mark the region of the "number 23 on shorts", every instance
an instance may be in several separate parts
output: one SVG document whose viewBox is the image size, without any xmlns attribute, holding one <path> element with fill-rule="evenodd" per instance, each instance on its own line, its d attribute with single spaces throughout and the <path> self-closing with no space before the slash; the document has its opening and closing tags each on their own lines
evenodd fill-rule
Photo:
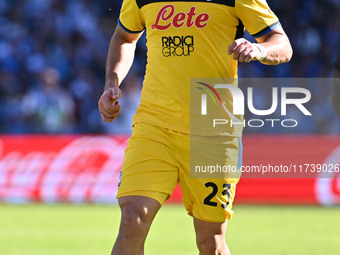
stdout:
<svg viewBox="0 0 340 255">
<path fill-rule="evenodd" d="M 204 199 L 204 204 L 210 206 L 217 207 L 218 205 L 218 203 L 213 201 L 217 194 L 218 196 L 221 194 L 218 194 L 220 191 L 222 196 L 226 196 L 228 202 L 224 203 L 221 203 L 221 207 L 225 209 L 229 204 L 230 198 L 230 194 L 231 184 L 226 183 L 219 189 L 218 185 L 213 182 L 207 182 L 206 184 L 205 182 L 205 187 L 209 189 L 212 189 L 210 194 Z"/>
</svg>

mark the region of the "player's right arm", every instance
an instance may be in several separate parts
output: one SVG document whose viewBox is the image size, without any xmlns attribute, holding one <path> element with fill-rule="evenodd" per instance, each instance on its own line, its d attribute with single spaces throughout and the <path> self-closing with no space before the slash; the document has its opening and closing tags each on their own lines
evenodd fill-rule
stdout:
<svg viewBox="0 0 340 255">
<path fill-rule="evenodd" d="M 137 33 L 131 33 L 126 31 L 118 25 L 112 37 L 109 48 L 108 53 L 106 67 L 105 88 L 103 93 L 98 103 L 98 107 L 103 121 L 108 122 L 112 122 L 120 113 L 120 105 L 118 101 L 121 93 L 119 86 L 127 74 L 133 62 L 134 57 L 135 53 L 136 44 L 143 32 Z"/>
</svg>

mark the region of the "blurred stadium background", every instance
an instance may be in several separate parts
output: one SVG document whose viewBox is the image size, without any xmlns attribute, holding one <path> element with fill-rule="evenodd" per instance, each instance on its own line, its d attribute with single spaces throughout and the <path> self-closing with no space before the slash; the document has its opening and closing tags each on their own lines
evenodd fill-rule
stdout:
<svg viewBox="0 0 340 255">
<path fill-rule="evenodd" d="M 115 204 L 116 187 L 127 139 L 131 131 L 132 117 L 139 102 L 146 61 L 145 35 L 139 41 L 133 66 L 122 86 L 122 114 L 113 124 L 102 122 L 96 105 L 103 89 L 106 55 L 109 42 L 117 22 L 121 0 L 101 1 L 79 0 L 0 0 L 0 254 L 108 254 L 119 224 L 119 211 Z M 340 204 L 340 183 L 339 172 L 328 176 L 315 175 L 309 178 L 241 179 L 235 204 L 235 220 L 230 222 L 228 239 L 234 254 L 339 254 L 340 207 L 327 207 Z M 331 78 L 335 59 L 340 45 L 340 0 L 308 0 L 280 1 L 268 0 L 269 5 L 278 16 L 291 41 L 294 51 L 292 62 L 278 66 L 264 66 L 258 63 L 240 64 L 239 77 L 298 78 Z M 316 163 L 325 164 L 340 164 L 340 124 L 332 108 L 330 82 L 322 86 L 311 86 L 313 118 L 300 120 L 298 128 L 245 129 L 244 146 L 244 165 L 250 165 L 287 163 L 292 164 Z M 181 201 L 180 189 L 176 188 L 173 196 L 156 221 L 147 246 L 149 254 L 195 254 L 194 239 L 190 221 L 183 208 L 173 205 Z M 270 90 L 260 90 L 256 99 L 265 106 L 271 104 Z M 183 231 L 177 230 L 171 222 L 177 222 Z"/>
</svg>

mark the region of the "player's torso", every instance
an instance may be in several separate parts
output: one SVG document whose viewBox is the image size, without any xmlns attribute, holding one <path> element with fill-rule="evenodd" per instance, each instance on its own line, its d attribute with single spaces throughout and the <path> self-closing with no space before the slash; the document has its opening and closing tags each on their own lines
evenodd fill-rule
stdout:
<svg viewBox="0 0 340 255">
<path fill-rule="evenodd" d="M 232 56 L 227 54 L 229 45 L 237 38 L 242 37 L 244 30 L 243 23 L 251 35 L 257 38 L 267 33 L 279 25 L 278 19 L 270 9 L 265 0 L 195 0 L 191 1 L 177 0 L 124 0 L 119 20 L 122 27 L 129 32 L 138 33 L 146 28 L 148 55 L 148 61 L 140 105 L 134 118 L 135 122 L 143 121 L 179 131 L 190 132 L 190 81 L 209 78 L 223 78 L 232 79 L 237 76 L 237 61 L 233 60 Z M 238 136 L 240 132 L 231 127 L 225 132 L 233 136 Z M 230 103 L 225 107 L 231 112 L 232 100 L 231 96 L 225 99 Z"/>
<path fill-rule="evenodd" d="M 190 78 L 231 78 L 237 76 L 237 63 L 227 53 L 228 47 L 235 38 L 243 37 L 244 27 L 236 15 L 233 0 L 189 1 L 165 1 L 135 0 L 144 19 L 146 32 L 148 52 L 148 61 L 141 102 L 135 118 L 136 121 L 145 120 L 164 126 L 177 130 L 187 132 L 189 128 L 190 118 Z"/>
</svg>

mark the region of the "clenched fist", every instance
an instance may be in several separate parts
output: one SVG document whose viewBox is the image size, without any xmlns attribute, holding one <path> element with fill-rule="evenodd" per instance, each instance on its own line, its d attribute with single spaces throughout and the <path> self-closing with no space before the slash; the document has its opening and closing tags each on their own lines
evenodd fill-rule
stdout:
<svg viewBox="0 0 340 255">
<path fill-rule="evenodd" d="M 106 122 L 111 122 L 116 118 L 117 118 L 120 113 L 121 108 L 119 102 L 117 101 L 121 95 L 121 90 L 117 87 L 113 87 L 115 88 L 110 88 L 104 91 L 98 103 L 98 107 L 101 115 L 101 118 Z"/>
<path fill-rule="evenodd" d="M 243 38 L 241 38 L 236 40 L 230 45 L 228 49 L 228 53 L 229 55 L 234 54 L 233 57 L 234 60 L 238 60 L 240 62 L 249 62 L 253 60 L 262 60 L 266 56 L 266 52 L 265 48 L 261 45 L 254 43 L 252 43 L 247 40 Z"/>
</svg>

